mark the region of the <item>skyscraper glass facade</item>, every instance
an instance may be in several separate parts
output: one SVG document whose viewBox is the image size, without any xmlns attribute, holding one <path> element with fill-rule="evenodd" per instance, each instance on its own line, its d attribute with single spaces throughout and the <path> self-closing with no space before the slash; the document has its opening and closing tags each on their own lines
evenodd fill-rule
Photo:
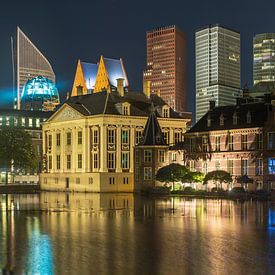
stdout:
<svg viewBox="0 0 275 275">
<path fill-rule="evenodd" d="M 236 100 L 236 97 L 240 96 L 240 35 L 238 32 L 216 25 L 211 25 L 197 31 L 195 39 L 196 47 L 196 120 L 198 120 L 209 110 L 209 101 L 211 100 L 215 101 L 217 106 L 235 104 Z"/>
</svg>

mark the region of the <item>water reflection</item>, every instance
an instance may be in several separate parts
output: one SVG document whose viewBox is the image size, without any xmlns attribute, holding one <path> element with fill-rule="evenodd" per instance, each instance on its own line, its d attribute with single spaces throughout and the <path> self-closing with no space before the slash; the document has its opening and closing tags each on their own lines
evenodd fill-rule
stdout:
<svg viewBox="0 0 275 275">
<path fill-rule="evenodd" d="M 178 197 L 172 198 L 148 198 L 126 194 L 90 194 L 42 193 L 34 195 L 0 195 L 0 268 L 18 273 L 37 274 L 142 274 L 225 274 L 230 272 L 240 274 L 275 273 L 275 205 L 259 202 L 251 202 L 239 203 L 223 200 L 215 200 L 187 199 Z"/>
</svg>

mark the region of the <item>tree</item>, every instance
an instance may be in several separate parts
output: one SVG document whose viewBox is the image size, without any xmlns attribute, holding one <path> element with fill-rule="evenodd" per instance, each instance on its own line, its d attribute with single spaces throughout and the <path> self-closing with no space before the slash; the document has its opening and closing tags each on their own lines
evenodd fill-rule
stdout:
<svg viewBox="0 0 275 275">
<path fill-rule="evenodd" d="M 5 127 L 0 130 L 0 166 L 6 169 L 6 185 L 8 182 L 8 171 L 34 171 L 37 165 L 37 161 L 32 143 L 31 137 L 26 131 L 12 127 Z"/>
<path fill-rule="evenodd" d="M 218 184 L 220 184 L 220 189 L 222 189 L 222 184 L 225 183 L 230 183 L 232 182 L 232 178 L 230 174 L 230 173 L 227 172 L 222 170 L 217 170 L 207 173 L 204 179 L 203 184 L 207 184 L 210 181 L 214 181 L 215 184 L 218 189 Z"/>
<path fill-rule="evenodd" d="M 237 182 L 241 184 L 242 188 L 244 185 L 246 189 L 247 187 L 247 186 L 249 183 L 253 183 L 253 179 L 248 177 L 247 175 L 243 175 L 237 178 Z"/>
<path fill-rule="evenodd" d="M 202 172 L 196 171 L 192 172 L 190 172 L 191 174 L 193 184 L 194 183 L 203 183 L 204 181 L 205 176 Z"/>
<path fill-rule="evenodd" d="M 159 169 L 156 175 L 156 179 L 161 182 L 169 183 L 172 182 L 172 190 L 174 190 L 174 182 L 180 180 L 182 165 L 174 163 L 173 162 L 172 164 L 165 166 Z"/>
</svg>

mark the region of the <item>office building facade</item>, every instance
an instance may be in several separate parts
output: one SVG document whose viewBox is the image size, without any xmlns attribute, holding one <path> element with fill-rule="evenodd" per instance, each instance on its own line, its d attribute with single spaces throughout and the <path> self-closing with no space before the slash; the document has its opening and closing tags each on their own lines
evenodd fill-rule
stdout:
<svg viewBox="0 0 275 275">
<path fill-rule="evenodd" d="M 17 27 L 16 45 L 13 46 L 14 51 L 13 55 L 14 59 L 14 73 L 15 73 L 14 77 L 16 80 L 16 88 L 17 92 L 14 100 L 14 108 L 21 109 L 21 99 L 23 92 L 24 87 L 27 82 L 32 79 L 38 76 L 45 77 L 51 81 L 55 84 L 55 75 L 51 65 L 46 58 L 19 27 Z"/>
<path fill-rule="evenodd" d="M 175 110 L 179 112 L 183 112 L 187 110 L 187 88 L 186 83 L 187 79 L 186 74 L 186 37 L 177 26 L 170 26 L 168 27 L 158 28 L 151 31 L 147 32 L 147 58 L 146 69 L 143 74 L 144 83 L 148 83 L 152 94 L 159 94 L 165 102 Z"/>
<path fill-rule="evenodd" d="M 253 84 L 255 85 L 262 82 L 275 82 L 275 33 L 264 33 L 262 34 L 258 34 L 254 36 L 253 43 Z"/>
<path fill-rule="evenodd" d="M 223 27 L 219 25 L 211 25 L 197 31 L 195 36 L 196 62 L 196 122 L 208 111 L 209 100 L 215 101 L 217 106 L 222 106 L 234 104 L 236 103 L 236 97 L 241 96 L 240 83 L 240 34 L 237 32 Z"/>
</svg>

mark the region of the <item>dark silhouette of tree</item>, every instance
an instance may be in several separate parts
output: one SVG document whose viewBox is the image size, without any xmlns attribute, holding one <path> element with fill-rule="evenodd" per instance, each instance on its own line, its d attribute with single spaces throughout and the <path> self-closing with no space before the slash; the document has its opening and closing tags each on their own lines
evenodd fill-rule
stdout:
<svg viewBox="0 0 275 275">
<path fill-rule="evenodd" d="M 37 165 L 37 161 L 36 157 L 34 153 L 34 149 L 32 144 L 31 137 L 26 131 L 12 127 L 5 127 L 0 130 L 0 167 L 5 168 L 6 172 L 6 185 L 8 182 L 8 172 L 13 170 L 17 172 L 30 171 L 34 171 Z"/>
</svg>

